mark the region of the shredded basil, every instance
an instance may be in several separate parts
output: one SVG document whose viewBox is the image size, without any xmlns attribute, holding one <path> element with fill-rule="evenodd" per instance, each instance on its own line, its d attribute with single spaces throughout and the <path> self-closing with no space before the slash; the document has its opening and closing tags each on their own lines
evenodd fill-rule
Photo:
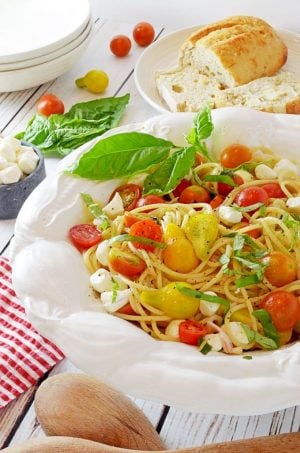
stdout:
<svg viewBox="0 0 300 453">
<path fill-rule="evenodd" d="M 148 245 L 162 249 L 166 247 L 166 244 L 150 239 L 145 237 L 132 235 L 128 234 L 121 234 L 110 239 L 109 243 L 112 244 L 116 242 L 134 242 L 143 244 Z"/>
<path fill-rule="evenodd" d="M 81 197 L 83 200 L 89 211 L 94 218 L 98 220 L 98 228 L 103 231 L 110 227 L 110 221 L 106 214 L 103 211 L 99 204 L 93 200 L 93 199 L 90 195 L 85 193 L 81 193 Z"/>
<path fill-rule="evenodd" d="M 226 312 L 230 309 L 230 304 L 228 300 L 220 297 L 218 296 L 213 295 L 186 287 L 179 283 L 176 283 L 176 288 L 182 293 L 188 296 L 207 301 L 207 302 L 216 303 L 220 305 L 224 306 Z"/>
<path fill-rule="evenodd" d="M 224 183 L 230 186 L 235 187 L 239 185 L 237 184 L 236 184 L 231 176 L 224 174 L 220 173 L 222 174 L 214 175 L 207 175 L 204 177 L 204 181 L 219 182 Z"/>
<path fill-rule="evenodd" d="M 242 323 L 242 326 L 247 336 L 249 342 L 250 342 L 254 341 L 265 349 L 268 350 L 273 350 L 278 349 L 279 346 L 276 343 L 273 339 L 266 337 L 251 329 L 250 329 L 248 325 Z"/>
<path fill-rule="evenodd" d="M 119 288 L 119 285 L 117 281 L 113 278 L 112 279 L 112 284 L 113 282 L 112 289 L 113 294 L 112 297 L 112 303 L 115 303 L 117 299 L 117 292 Z"/>
<path fill-rule="evenodd" d="M 272 319 L 269 313 L 264 309 L 253 310 L 253 315 L 259 320 L 263 328 L 265 336 L 272 339 L 276 344 L 279 348 L 280 344 L 280 338 L 278 333 L 272 321 Z"/>
</svg>

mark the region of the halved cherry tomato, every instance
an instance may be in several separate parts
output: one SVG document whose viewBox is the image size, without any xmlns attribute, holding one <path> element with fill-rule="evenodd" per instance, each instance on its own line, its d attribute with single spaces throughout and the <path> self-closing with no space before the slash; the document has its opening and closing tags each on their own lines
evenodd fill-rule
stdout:
<svg viewBox="0 0 300 453">
<path fill-rule="evenodd" d="M 141 220 L 144 220 L 146 216 L 142 214 L 138 213 L 134 214 L 131 214 L 131 212 L 126 211 L 124 215 L 124 223 L 126 227 L 130 227 L 135 223 Z"/>
<path fill-rule="evenodd" d="M 261 188 L 265 190 L 270 198 L 285 198 L 287 197 L 282 190 L 279 183 L 268 183 L 261 186 Z"/>
<path fill-rule="evenodd" d="M 109 263 L 112 269 L 119 273 L 128 277 L 135 277 L 139 275 L 143 272 L 146 267 L 146 263 L 138 256 L 130 252 L 125 251 L 121 250 L 116 247 L 112 247 L 109 253 Z"/>
<path fill-rule="evenodd" d="M 72 241 L 74 245 L 80 248 L 86 249 L 102 241 L 102 235 L 95 225 L 87 224 L 79 224 L 70 228 L 69 232 L 69 236 Z"/>
<path fill-rule="evenodd" d="M 223 202 L 225 198 L 221 195 L 217 194 L 210 202 L 210 206 L 214 209 L 218 208 Z"/>
<path fill-rule="evenodd" d="M 254 228 L 250 230 L 249 230 L 244 234 L 246 234 L 251 237 L 255 239 L 256 239 L 261 236 L 261 231 L 263 231 L 259 228 Z M 245 219 L 238 225 L 238 229 L 243 228 L 250 225 L 247 219 L 243 218 Z"/>
<path fill-rule="evenodd" d="M 135 208 L 136 208 L 138 200 L 140 199 L 142 192 L 142 190 L 140 186 L 135 184 L 124 184 L 126 185 L 122 185 L 115 189 L 115 190 L 111 195 L 109 199 L 110 202 L 118 192 L 122 200 L 125 211 L 129 211 Z"/>
<path fill-rule="evenodd" d="M 37 112 L 45 116 L 49 116 L 53 114 L 63 114 L 64 112 L 64 105 L 62 101 L 56 95 L 49 93 L 44 95 L 38 100 L 37 105 Z"/>
<path fill-rule="evenodd" d="M 127 315 L 135 315 L 137 314 L 133 309 L 130 303 L 128 303 L 117 311 L 119 313 Z"/>
<path fill-rule="evenodd" d="M 300 309 L 298 301 L 296 296 L 289 292 L 281 290 L 277 290 L 268 294 L 262 301 L 260 307 L 268 311 L 276 328 L 280 331 L 285 331 L 293 328 L 299 318 L 300 314 Z"/>
<path fill-rule="evenodd" d="M 262 203 L 266 205 L 267 205 L 269 201 L 269 197 L 266 191 L 260 187 L 256 186 L 251 186 L 241 190 L 237 195 L 235 199 L 235 203 L 236 202 L 238 206 L 243 207 L 250 206 L 258 203 Z"/>
<path fill-rule="evenodd" d="M 223 196 L 226 197 L 235 187 L 225 183 L 219 182 L 218 181 L 217 187 L 218 193 Z M 242 185 L 244 182 L 242 178 L 238 175 L 234 175 L 232 179 L 238 186 Z"/>
<path fill-rule="evenodd" d="M 185 179 L 182 179 L 181 181 L 173 191 L 173 195 L 176 197 L 179 197 L 183 191 L 183 190 L 192 185 L 192 184 L 189 180 Z"/>
<path fill-rule="evenodd" d="M 146 238 L 153 240 L 157 242 L 161 242 L 162 238 L 162 229 L 154 220 L 150 219 L 145 219 L 147 220 L 142 220 L 135 223 L 130 227 L 129 234 Z M 136 248 L 141 249 L 148 251 L 154 252 L 155 246 L 149 244 L 137 243 L 133 242 L 133 244 Z"/>
<path fill-rule="evenodd" d="M 144 22 L 140 22 L 134 27 L 133 32 L 133 37 L 136 43 L 140 46 L 144 47 L 149 45 L 153 40 L 155 35 L 155 31 L 153 27 L 150 23 Z"/>
<path fill-rule="evenodd" d="M 193 320 L 188 320 L 181 322 L 179 325 L 179 337 L 181 342 L 192 345 L 197 345 L 199 341 L 199 339 L 206 335 L 209 331 L 207 327 L 205 325 Z"/>
<path fill-rule="evenodd" d="M 122 57 L 126 56 L 129 52 L 131 48 L 131 40 L 125 35 L 121 35 L 121 34 L 113 37 L 110 43 L 110 49 L 113 54 L 118 57 Z"/>
<path fill-rule="evenodd" d="M 223 167 L 228 168 L 234 168 L 246 162 L 251 160 L 252 156 L 251 150 L 247 147 L 241 144 L 232 144 L 223 150 L 220 156 L 220 162 Z"/>
<path fill-rule="evenodd" d="M 267 265 L 264 274 L 265 276 L 272 285 L 279 287 L 289 284 L 297 279 L 297 265 L 295 260 L 290 256 L 278 251 L 274 251 L 269 253 L 269 254 L 262 258 L 262 263 Z"/>
<path fill-rule="evenodd" d="M 165 201 L 162 197 L 155 195 L 147 195 L 147 196 L 140 198 L 137 203 L 137 207 L 140 207 L 152 204 L 161 203 L 165 203 Z"/>
<path fill-rule="evenodd" d="M 210 193 L 204 188 L 200 186 L 195 185 L 191 185 L 183 190 L 179 198 L 179 202 L 182 203 L 186 204 L 202 202 L 203 203 L 209 203 L 210 201 Z"/>
</svg>

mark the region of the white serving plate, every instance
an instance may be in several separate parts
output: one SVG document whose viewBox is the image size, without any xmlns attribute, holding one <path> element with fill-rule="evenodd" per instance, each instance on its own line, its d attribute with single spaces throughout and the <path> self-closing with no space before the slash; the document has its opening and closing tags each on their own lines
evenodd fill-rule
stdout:
<svg viewBox="0 0 300 453">
<path fill-rule="evenodd" d="M 0 63 L 11 63 L 44 55 L 66 45 L 82 33 L 90 18 L 90 5 L 88 0 L 41 0 L 28 0 L 24 1 L 16 0 L 1 0 L 0 28 L 1 32 L 0 49 Z"/>
<path fill-rule="evenodd" d="M 92 33 L 92 27 L 89 32 L 81 42 L 76 47 L 60 56 L 49 61 L 24 68 L 8 71 L 0 71 L 0 92 L 9 92 L 27 89 L 45 83 L 58 77 L 71 69 L 74 64 L 75 64 L 87 45 Z"/>
<path fill-rule="evenodd" d="M 21 69 L 23 69 L 50 61 L 51 61 L 61 56 L 66 54 L 74 49 L 84 41 L 88 36 L 91 32 L 92 25 L 93 25 L 91 20 L 89 20 L 86 26 L 82 32 L 77 37 L 67 44 L 52 52 L 37 57 L 10 63 L 6 63 L 0 64 L 0 72 L 7 71 L 11 71 Z"/>
<path fill-rule="evenodd" d="M 68 240 L 68 229 L 75 224 L 83 221 L 84 211 L 80 193 L 85 192 L 105 203 L 120 181 L 98 183 L 66 175 L 63 171 L 83 153 L 89 149 L 100 137 L 78 149 L 62 160 L 55 174 L 47 177 L 25 202 L 18 217 L 12 246 L 13 284 L 17 294 L 24 303 L 28 317 L 38 331 L 55 343 L 77 367 L 128 394 L 141 398 L 204 413 L 216 413 L 242 415 L 259 414 L 273 411 L 300 404 L 300 341 L 275 351 L 250 353 L 254 358 L 249 361 L 239 356 L 230 356 L 220 353 L 201 355 L 196 348 L 181 343 L 157 341 L 132 324 L 104 312 L 99 303 L 92 295 L 89 286 L 89 276 L 81 255 Z M 214 154 L 232 142 L 241 142 L 250 146 L 266 146 L 288 158 L 296 158 L 299 142 L 300 116 L 263 113 L 245 108 L 224 108 L 212 112 L 215 128 L 208 145 Z M 194 117 L 192 113 L 174 113 L 157 116 L 145 122 L 117 128 L 103 135 L 102 138 L 123 131 L 141 131 L 172 140 L 177 145 L 184 145 L 184 136 L 190 128 Z"/>
<path fill-rule="evenodd" d="M 178 56 L 179 50 L 184 41 L 194 32 L 202 26 L 197 26 L 181 29 L 157 40 L 151 46 L 147 47 L 138 60 L 135 67 L 134 75 L 136 87 L 141 95 L 152 107 L 161 112 L 166 112 L 170 111 L 168 107 L 160 96 L 156 88 L 155 75 L 158 72 L 167 70 L 178 66 Z M 300 76 L 300 35 L 286 30 L 277 30 L 288 48 L 288 59 L 283 69 L 294 73 Z"/>
</svg>

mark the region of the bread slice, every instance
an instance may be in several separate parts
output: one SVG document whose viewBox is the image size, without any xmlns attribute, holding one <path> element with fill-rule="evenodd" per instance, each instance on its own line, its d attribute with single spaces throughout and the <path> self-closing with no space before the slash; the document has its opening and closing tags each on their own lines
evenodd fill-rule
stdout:
<svg viewBox="0 0 300 453">
<path fill-rule="evenodd" d="M 272 77 L 264 77 L 253 81 L 247 84 L 237 87 L 223 90 L 216 93 L 214 100 L 216 108 L 230 106 L 243 106 L 274 113 L 285 113 L 300 114 L 300 78 L 293 74 L 283 71 Z"/>
<path fill-rule="evenodd" d="M 175 112 L 198 111 L 208 104 L 211 108 L 215 108 L 214 98 L 221 87 L 221 84 L 217 82 L 215 78 L 211 78 L 192 68 L 187 68 L 182 70 L 176 70 L 158 73 L 156 77 L 156 84 L 158 92 L 171 111 Z"/>
<path fill-rule="evenodd" d="M 179 56 L 179 68 L 191 67 L 200 71 L 204 74 L 216 77 L 224 88 L 238 86 L 264 76 L 272 76 L 283 66 L 287 59 L 287 47 L 271 26 L 261 19 L 249 16 L 234 16 L 206 26 L 191 35 L 182 45 Z"/>
</svg>

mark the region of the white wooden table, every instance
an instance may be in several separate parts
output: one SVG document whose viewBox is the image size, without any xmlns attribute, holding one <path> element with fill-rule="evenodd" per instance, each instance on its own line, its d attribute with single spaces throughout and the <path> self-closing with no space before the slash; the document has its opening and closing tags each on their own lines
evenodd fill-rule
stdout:
<svg viewBox="0 0 300 453">
<path fill-rule="evenodd" d="M 156 30 L 156 35 L 160 36 L 182 27 L 205 23 L 235 14 L 244 14 L 260 16 L 278 27 L 300 32 L 300 5 L 298 0 L 245 0 L 241 2 L 234 0 L 185 0 L 181 2 L 177 0 L 141 0 L 111 1 L 91 0 L 93 10 L 94 32 L 88 48 L 72 70 L 63 76 L 44 85 L 20 92 L 0 94 L 0 129 L 4 134 L 15 133 L 23 129 L 25 125 L 35 112 L 36 102 L 43 93 L 52 92 L 63 99 L 67 109 L 76 102 L 92 99 L 95 97 L 75 87 L 74 80 L 93 68 L 101 68 L 110 75 L 110 85 L 105 94 L 109 96 L 130 93 L 131 99 L 122 123 L 141 121 L 157 113 L 145 103 L 136 90 L 133 78 L 134 64 L 143 50 L 134 45 L 129 56 L 119 60 L 108 51 L 109 41 L 113 35 L 121 33 L 131 35 L 131 30 L 136 23 L 143 20 L 151 22 Z M 176 448 L 265 435 L 299 431 L 300 425 L 300 407 L 293 407 L 281 411 L 260 416 L 242 417 L 192 413 L 146 401 L 136 400 L 137 405 L 143 410 L 160 433 L 169 448 Z M 44 435 L 35 416 L 33 401 L 38 384 L 0 412 L 0 448 L 22 442 L 27 439 Z M 9 255 L 9 242 L 13 234 L 14 220 L 0 221 L 0 254 Z M 66 359 L 50 372 L 50 375 L 75 370 L 74 366 Z M 57 159 L 47 159 L 46 164 L 48 175 L 57 165 Z"/>
</svg>

